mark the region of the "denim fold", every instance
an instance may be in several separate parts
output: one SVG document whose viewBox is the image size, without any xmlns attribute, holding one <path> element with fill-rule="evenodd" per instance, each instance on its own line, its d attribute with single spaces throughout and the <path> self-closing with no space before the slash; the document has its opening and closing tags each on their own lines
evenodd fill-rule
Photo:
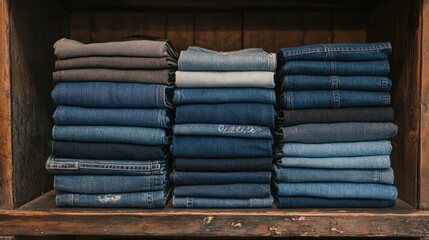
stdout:
<svg viewBox="0 0 429 240">
<path fill-rule="evenodd" d="M 387 92 L 372 92 L 358 91 L 336 90 L 316 90 L 312 91 L 287 91 L 282 93 L 279 100 L 280 102 L 280 106 L 284 109 L 300 109 L 323 108 L 357 107 L 377 107 L 390 105 L 391 101 L 391 95 Z"/>
<path fill-rule="evenodd" d="M 254 71 L 250 72 L 246 71 L 238 72 L 223 72 L 215 71 L 211 72 L 205 71 L 204 72 L 198 71 L 177 71 L 175 74 L 175 85 L 179 88 L 250 88 L 273 89 L 275 85 L 274 80 L 274 73 L 266 71 L 267 72 L 260 72 Z"/>
<path fill-rule="evenodd" d="M 85 107 L 104 108 L 171 108 L 172 104 L 169 100 L 173 93 L 173 88 L 164 85 L 160 85 L 139 83 L 126 83 L 104 82 L 63 82 L 56 84 L 52 92 L 52 98 L 57 105 L 65 105 Z"/>
<path fill-rule="evenodd" d="M 128 193 L 159 190 L 166 188 L 167 183 L 167 179 L 165 175 L 130 176 L 124 175 L 55 175 L 54 180 L 54 189 L 58 192 L 80 193 L 87 194 L 98 194 L 121 193 Z"/>
<path fill-rule="evenodd" d="M 398 127 L 393 123 L 388 122 L 382 123 L 347 122 L 345 123 L 324 123 L 304 124 L 281 128 L 282 134 L 282 142 L 314 143 L 324 143 L 347 142 L 374 141 L 377 140 L 383 140 L 392 138 L 398 133 Z"/>
<path fill-rule="evenodd" d="M 173 103 L 177 106 L 181 105 L 198 104 L 208 104 L 231 103 L 255 103 L 270 104 L 275 105 L 276 101 L 275 95 L 275 91 L 273 89 L 251 88 L 179 88 L 175 90 L 173 99 Z"/>
<path fill-rule="evenodd" d="M 182 197 L 174 196 L 172 201 L 173 207 L 178 208 L 268 208 L 272 207 L 273 199 L 271 195 L 261 198 L 250 198 L 246 199 L 232 198 L 214 198 L 192 197 Z"/>
<path fill-rule="evenodd" d="M 274 72 L 276 67 L 276 54 L 266 52 L 261 48 L 252 48 L 229 52 L 219 52 L 199 47 L 191 46 L 187 50 L 180 53 L 180 57 L 178 61 L 178 69 L 182 71 L 267 71 Z"/>
<path fill-rule="evenodd" d="M 334 199 L 314 197 L 301 197 L 275 197 L 275 202 L 278 208 L 284 208 L 381 208 L 394 207 L 396 203 L 396 200 L 372 199 L 353 199 L 349 198 L 343 199 Z"/>
<path fill-rule="evenodd" d="M 265 158 L 205 158 L 175 158 L 174 163 L 175 168 L 177 171 L 188 172 L 201 172 L 205 171 L 210 172 L 239 172 L 262 171 L 271 171 L 272 167 L 272 157 L 267 157 Z"/>
<path fill-rule="evenodd" d="M 276 161 L 276 165 L 282 168 L 297 168 L 320 169 L 352 169 L 356 170 L 361 169 L 361 170 L 368 169 L 387 169 L 391 167 L 390 156 L 388 155 L 382 155 L 378 156 L 372 156 L 350 157 L 329 157 L 325 158 L 319 157 L 285 157 L 281 158 Z"/>
<path fill-rule="evenodd" d="M 52 130 L 52 136 L 54 140 L 69 141 L 94 142 L 124 143 L 148 145 L 157 145 L 168 144 L 170 141 L 170 137 L 166 135 L 165 130 L 160 128 L 129 127 L 115 126 L 57 126 L 55 125 Z"/>
<path fill-rule="evenodd" d="M 270 129 L 266 127 L 255 126 L 249 125 L 240 125 L 218 124 L 177 124 L 173 126 L 173 131 L 176 136 L 209 136 L 232 137 L 240 138 L 259 139 L 273 139 Z"/>
<path fill-rule="evenodd" d="M 245 183 L 238 184 L 212 185 L 185 185 L 175 186 L 174 191 L 174 196 L 181 197 L 196 197 L 219 198 L 261 198 L 266 197 L 271 195 L 270 184 L 266 183 L 267 184 Z"/>
<path fill-rule="evenodd" d="M 171 115 L 167 109 L 146 109 L 124 108 L 88 108 L 60 105 L 58 105 L 54 113 L 53 118 L 56 125 L 93 125 L 116 126 L 133 126 L 159 128 L 166 128 L 170 126 L 170 117 Z"/>
<path fill-rule="evenodd" d="M 175 170 L 170 174 L 170 178 L 176 186 L 181 185 L 214 185 L 223 184 L 246 183 L 270 183 L 271 177 L 271 172 L 269 171 L 238 172 L 180 172 Z"/>
<path fill-rule="evenodd" d="M 274 173 L 276 182 L 294 183 L 317 182 L 317 183 L 324 182 L 359 183 L 372 183 L 393 184 L 394 179 L 393 170 L 392 168 L 386 169 L 365 170 L 345 169 L 346 170 L 338 169 L 321 169 L 299 168 L 281 168 L 274 166 Z"/>
</svg>

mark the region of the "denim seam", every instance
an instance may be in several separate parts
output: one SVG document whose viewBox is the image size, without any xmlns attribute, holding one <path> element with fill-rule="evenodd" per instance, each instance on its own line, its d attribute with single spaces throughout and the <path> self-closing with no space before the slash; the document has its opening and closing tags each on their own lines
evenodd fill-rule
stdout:
<svg viewBox="0 0 429 240">
<path fill-rule="evenodd" d="M 123 170 L 146 171 L 150 171 L 161 170 L 161 168 L 160 164 L 156 164 L 155 166 L 150 166 L 146 167 L 142 166 L 124 165 L 101 164 L 83 164 L 68 162 L 70 163 L 49 163 L 49 168 L 53 170 L 70 170 L 77 169 L 75 170 L 82 169 L 103 170 Z M 71 166 L 69 165 L 73 165 L 77 166 L 71 169 L 66 166 Z"/>
<path fill-rule="evenodd" d="M 287 101 L 286 108 L 289 104 L 289 108 L 292 109 L 294 108 L 293 100 L 292 91 L 288 91 L 290 92 L 287 92 L 286 97 Z"/>
<path fill-rule="evenodd" d="M 390 50 L 391 48 L 389 43 L 385 44 L 385 43 L 381 44 L 379 45 L 381 46 L 372 46 L 351 48 L 349 47 L 331 47 L 327 46 L 327 49 L 332 52 L 359 52 L 368 51 L 386 50 Z M 283 55 L 288 56 L 302 55 L 306 54 L 323 53 L 325 52 L 325 49 L 317 48 L 319 49 L 309 49 L 305 50 L 291 51 L 284 53 L 283 54 Z"/>
<path fill-rule="evenodd" d="M 339 108 L 340 106 L 340 102 L 341 98 L 338 90 L 334 90 L 332 91 L 333 103 L 333 107 L 335 108 Z"/>
</svg>

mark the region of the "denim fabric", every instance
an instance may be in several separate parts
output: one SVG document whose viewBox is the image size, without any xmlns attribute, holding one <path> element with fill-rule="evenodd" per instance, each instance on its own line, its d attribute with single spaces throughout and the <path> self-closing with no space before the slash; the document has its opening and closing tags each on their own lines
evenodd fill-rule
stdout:
<svg viewBox="0 0 429 240">
<path fill-rule="evenodd" d="M 396 187 L 392 185 L 367 183 L 277 183 L 276 186 L 278 196 L 291 196 L 331 198 L 347 198 L 376 199 L 395 200 L 398 193 Z"/>
<path fill-rule="evenodd" d="M 66 105 L 86 107 L 105 108 L 171 108 L 172 104 L 168 99 L 173 95 L 173 88 L 163 85 L 158 85 L 138 83 L 125 83 L 103 82 L 65 82 L 56 84 L 56 85 L 52 92 L 52 98 L 57 105 Z"/>
<path fill-rule="evenodd" d="M 283 137 L 282 142 L 315 143 L 351 142 L 381 140 L 393 138 L 398 133 L 398 127 L 393 123 L 374 123 L 352 122 L 345 123 L 332 123 L 310 124 L 303 124 L 282 128 Z"/>
<path fill-rule="evenodd" d="M 168 147 L 161 145 L 147 145 L 133 144 L 111 143 L 101 143 L 79 142 L 52 141 L 50 144 L 51 151 L 54 156 L 62 158 L 89 159 L 99 159 L 122 160 L 142 160 L 165 159 L 169 158 Z"/>
<path fill-rule="evenodd" d="M 387 76 L 390 72 L 390 68 L 389 63 L 386 59 L 382 61 L 374 61 L 352 62 L 318 61 L 289 61 L 285 62 L 282 66 L 278 67 L 279 68 L 277 72 L 278 76 L 301 74 L 310 75 L 320 75 L 327 76 L 331 75 L 348 76 Z"/>
<path fill-rule="evenodd" d="M 198 47 L 189 47 L 186 51 L 182 51 L 178 63 L 178 68 L 182 71 L 269 71 L 274 72 L 276 67 L 276 55 L 272 53 L 268 53 L 260 48 L 247 49 L 230 52 L 219 52 Z"/>
<path fill-rule="evenodd" d="M 271 132 L 269 128 L 265 127 L 246 125 L 239 125 L 217 124 L 177 124 L 179 125 L 174 125 L 173 129 L 174 135 L 193 136 L 212 136 L 231 137 L 244 138 L 267 139 L 273 139 Z"/>
<path fill-rule="evenodd" d="M 322 76 L 300 75 L 287 75 L 280 78 L 279 83 L 281 92 L 289 90 L 321 90 L 325 89 L 327 90 L 331 89 L 334 90 L 338 89 L 345 90 L 376 91 L 389 91 L 393 82 L 388 77 L 368 76 Z"/>
<path fill-rule="evenodd" d="M 302 124 L 309 123 L 327 123 L 350 122 L 392 122 L 394 119 L 393 109 L 390 107 L 361 107 L 357 108 L 337 108 L 333 109 L 328 108 L 324 109 L 313 109 L 291 110 L 283 110 L 279 111 L 278 117 L 280 122 L 280 125 L 286 127 L 286 126 Z"/>
<path fill-rule="evenodd" d="M 274 199 L 277 207 L 282 208 L 344 208 L 384 208 L 391 207 L 395 206 L 396 202 L 395 200 L 369 199 L 334 199 L 311 197 L 279 197 Z"/>
<path fill-rule="evenodd" d="M 50 156 L 47 161 L 45 166 L 50 173 L 55 175 L 72 174 L 79 175 L 83 174 L 98 175 L 156 175 L 165 174 L 169 171 L 165 160 L 139 161 L 125 160 L 101 160 L 81 159 L 61 158 Z"/>
<path fill-rule="evenodd" d="M 275 178 L 276 183 L 277 182 L 342 182 L 369 183 L 376 183 L 393 184 L 394 178 L 393 169 L 389 168 L 390 169 L 377 170 L 360 170 L 348 169 L 344 170 L 336 169 L 326 169 L 292 168 L 279 168 L 275 166 L 274 168 Z"/>
<path fill-rule="evenodd" d="M 159 128 L 167 128 L 170 123 L 170 118 L 167 109 L 131 109 L 109 108 L 86 108 L 69 106 L 59 105 L 53 115 L 54 120 L 56 125 L 94 125 L 117 126 L 135 126 Z"/>
<path fill-rule="evenodd" d="M 146 208 L 161 208 L 165 207 L 167 201 L 169 196 L 163 189 L 159 191 L 140 192 L 128 193 L 104 194 L 87 194 L 65 193 L 61 193 L 57 194 L 56 199 L 56 203 L 58 207 L 90 207 L 113 208 L 123 208 L 127 207 Z"/>
<path fill-rule="evenodd" d="M 274 129 L 276 112 L 273 105 L 267 104 L 252 104 L 236 103 L 234 104 L 199 104 L 178 106 L 176 110 L 176 124 L 191 123 L 221 124 L 255 125 L 269 127 L 270 129 Z M 259 114 L 255 114 L 256 111 Z"/>
<path fill-rule="evenodd" d="M 193 89 L 189 88 L 181 89 L 179 88 L 175 90 L 173 101 L 175 105 L 200 104 L 232 103 L 259 103 L 274 104 L 276 103 L 275 92 L 273 89 L 251 88 L 194 88 Z"/>
<path fill-rule="evenodd" d="M 283 145 L 281 155 L 285 156 L 298 157 L 318 158 L 341 157 L 348 157 L 369 156 L 390 155 L 392 148 L 390 141 L 384 140 L 380 141 L 355 142 L 341 143 L 336 143 L 314 144 L 291 143 L 287 143 Z"/>
<path fill-rule="evenodd" d="M 176 59 L 178 58 L 178 54 L 173 49 L 169 41 L 165 40 L 136 40 L 98 43 L 84 44 L 80 42 L 64 38 L 63 38 L 54 43 L 55 54 L 58 59 L 66 59 L 79 57 L 96 56 L 106 56 L 111 57 L 115 56 L 128 57 L 146 57 L 155 58 L 170 57 Z"/>
<path fill-rule="evenodd" d="M 157 58 L 131 57 L 115 57 L 95 56 L 90 57 L 81 57 L 69 59 L 59 60 L 55 61 L 55 70 L 77 69 L 88 68 L 120 69 L 164 69 L 168 68 L 173 69 L 177 68 L 177 61 L 169 57 Z"/>
<path fill-rule="evenodd" d="M 182 172 L 174 171 L 170 174 L 170 178 L 175 185 L 211 185 L 222 184 L 245 183 L 270 183 L 271 177 L 271 172 L 267 171 L 241 172 Z"/>
<path fill-rule="evenodd" d="M 174 71 L 169 69 L 153 70 L 134 70 L 129 69 L 125 70 L 111 69 L 86 68 L 84 69 L 75 69 L 63 70 L 57 71 L 53 73 L 53 80 L 57 82 L 112 82 L 129 83 L 133 82 L 136 83 L 157 84 L 168 85 L 173 83 L 174 77 Z"/>
<path fill-rule="evenodd" d="M 301 46 L 297 47 L 283 48 L 277 53 L 278 61 L 278 65 L 282 65 L 284 61 L 297 60 L 309 60 L 326 61 L 330 60 L 343 61 L 360 61 L 383 60 L 387 60 L 391 52 L 391 47 L 390 42 L 380 42 L 376 43 L 344 43 L 322 44 Z"/>
<path fill-rule="evenodd" d="M 251 198 L 247 199 L 227 198 L 211 198 L 189 197 L 181 197 L 173 196 L 173 207 L 178 208 L 268 208 L 272 207 L 273 200 L 272 196 L 268 196 L 263 198 Z"/>
<path fill-rule="evenodd" d="M 52 132 L 53 140 L 70 141 L 93 142 L 127 143 L 133 144 L 154 145 L 168 144 L 170 138 L 165 135 L 165 130 L 158 128 L 129 127 L 104 126 L 54 126 Z"/>
<path fill-rule="evenodd" d="M 240 184 L 214 185 L 199 185 L 179 186 L 175 186 L 174 191 L 174 196 L 192 197 L 227 198 L 259 198 L 266 197 L 271 195 L 270 184 L 259 184 L 244 183 Z"/>
<path fill-rule="evenodd" d="M 274 80 L 274 73 L 272 72 L 223 72 L 191 72 L 177 71 L 175 77 L 175 85 L 180 88 L 239 88 L 237 87 L 244 88 L 250 87 L 257 88 L 266 88 L 273 89 L 275 85 Z"/>
<path fill-rule="evenodd" d="M 83 193 L 84 194 L 97 194 L 120 193 L 126 193 L 148 191 L 159 190 L 164 189 L 167 183 L 166 174 L 162 175 L 136 176 L 106 175 L 56 175 L 54 179 L 54 189 L 58 192 Z"/>
<path fill-rule="evenodd" d="M 279 167 L 302 168 L 331 169 L 385 169 L 390 168 L 391 164 L 389 155 L 381 155 L 379 156 L 350 157 L 347 157 L 317 158 L 287 157 L 280 158 L 276 163 Z"/>
<path fill-rule="evenodd" d="M 271 171 L 272 167 L 272 158 L 221 158 L 217 159 L 191 158 L 175 158 L 174 166 L 177 171 L 200 172 L 206 171 L 219 172 L 239 172 L 262 171 Z"/>
<path fill-rule="evenodd" d="M 263 157 L 268 157 L 272 156 L 272 147 L 273 141 L 268 139 L 252 139 L 242 138 L 220 137 L 185 136 L 177 136 L 173 135 L 173 145 L 171 145 L 171 152 L 174 157 L 199 158 L 218 158 Z"/>
<path fill-rule="evenodd" d="M 371 92 L 357 91 L 335 90 L 317 90 L 313 91 L 288 91 L 283 93 L 280 98 L 280 104 L 283 109 L 297 109 L 320 108 L 328 108 L 351 107 L 361 107 L 384 106 L 390 105 L 391 98 L 389 92 Z"/>
</svg>

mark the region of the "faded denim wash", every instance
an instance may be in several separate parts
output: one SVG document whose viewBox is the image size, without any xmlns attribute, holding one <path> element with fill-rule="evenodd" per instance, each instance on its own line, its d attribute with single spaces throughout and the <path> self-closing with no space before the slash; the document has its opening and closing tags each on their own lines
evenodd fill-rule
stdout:
<svg viewBox="0 0 429 240">
<path fill-rule="evenodd" d="M 170 174 L 170 178 L 175 185 L 213 185 L 222 184 L 245 183 L 270 183 L 271 179 L 271 172 L 269 171 L 237 172 L 182 172 L 174 171 Z"/>
<path fill-rule="evenodd" d="M 276 163 L 279 167 L 290 168 L 298 168 L 321 169 L 385 169 L 390 168 L 391 164 L 389 155 L 381 155 L 379 156 L 374 156 L 352 157 L 333 157 L 327 158 L 309 157 L 305 158 L 301 157 L 284 157 L 277 160 Z"/>
<path fill-rule="evenodd" d="M 230 198 L 212 198 L 190 197 L 181 197 L 173 196 L 173 207 L 178 208 L 268 208 L 272 207 L 273 199 L 271 195 L 263 198 L 250 198 L 246 199 Z"/>
</svg>

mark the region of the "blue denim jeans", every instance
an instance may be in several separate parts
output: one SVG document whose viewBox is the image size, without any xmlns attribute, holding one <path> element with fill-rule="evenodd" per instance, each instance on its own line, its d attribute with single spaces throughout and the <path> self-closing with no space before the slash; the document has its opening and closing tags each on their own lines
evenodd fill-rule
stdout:
<svg viewBox="0 0 429 240">
<path fill-rule="evenodd" d="M 134 144 L 112 143 L 102 143 L 80 142 L 56 141 L 51 141 L 50 146 L 52 154 L 57 157 L 63 158 L 86 159 L 99 159 L 122 160 L 143 160 L 166 159 L 170 157 L 169 155 L 168 146 L 162 145 L 146 145 Z"/>
<path fill-rule="evenodd" d="M 267 171 L 241 172 L 182 172 L 174 171 L 170 174 L 170 178 L 175 185 L 214 185 L 223 184 L 246 183 L 270 183 L 271 179 L 271 172 Z"/>
<path fill-rule="evenodd" d="M 278 156 L 317 158 L 344 157 L 374 156 L 385 155 L 390 155 L 392 148 L 390 141 L 384 140 L 380 141 L 355 142 L 337 143 L 310 144 L 294 143 L 285 143 L 282 148 L 282 152 Z"/>
<path fill-rule="evenodd" d="M 175 105 L 202 104 L 234 103 L 259 103 L 270 104 L 274 105 L 276 103 L 275 92 L 273 89 L 254 88 L 183 88 L 181 89 L 179 88 L 175 90 L 173 101 Z"/>
<path fill-rule="evenodd" d="M 169 192 L 166 190 L 159 190 L 157 191 L 138 192 L 128 193 L 90 194 L 64 193 L 58 193 L 56 197 L 56 203 L 58 207 L 90 207 L 113 208 L 124 208 L 128 207 L 145 208 L 164 208 L 169 197 Z"/>
<path fill-rule="evenodd" d="M 199 158 L 218 158 L 263 157 L 268 157 L 272 156 L 272 147 L 273 141 L 269 139 L 252 139 L 244 138 L 222 137 L 187 136 L 179 136 L 173 135 L 173 145 L 171 145 L 171 152 L 174 157 Z"/>
<path fill-rule="evenodd" d="M 321 169 L 385 169 L 390 168 L 391 164 L 389 155 L 381 155 L 379 156 L 374 156 L 352 157 L 342 157 L 320 158 L 314 157 L 310 158 L 296 157 L 285 157 L 278 159 L 276 163 L 279 167 L 290 168 L 298 168 Z"/>
<path fill-rule="evenodd" d="M 390 42 L 380 42 L 376 43 L 344 43 L 322 44 L 301 46 L 297 47 L 283 48 L 277 53 L 278 66 L 281 66 L 285 61 L 296 60 L 328 61 L 332 60 L 337 61 L 364 61 L 383 60 L 387 60 L 391 53 L 391 46 Z"/>
<path fill-rule="evenodd" d="M 56 175 L 54 178 L 54 189 L 58 192 L 80 193 L 85 194 L 97 194 L 120 193 L 127 193 L 149 191 L 159 190 L 163 189 L 167 186 L 168 182 L 166 174 L 161 175 L 135 176 L 111 175 Z"/>
<path fill-rule="evenodd" d="M 169 100 L 173 94 L 173 88 L 162 85 L 135 83 L 93 82 L 66 82 L 56 84 L 56 85 L 52 92 L 52 98 L 57 105 L 65 105 L 85 107 L 104 108 L 171 108 L 172 104 Z"/>
<path fill-rule="evenodd" d="M 373 199 L 334 199 L 311 197 L 276 197 L 275 200 L 276 205 L 280 208 L 379 208 L 394 207 L 397 201 L 393 200 Z"/>
<path fill-rule="evenodd" d="M 302 182 L 344 182 L 367 183 L 374 183 L 393 184 L 394 178 L 393 169 L 374 169 L 370 170 L 346 169 L 321 169 L 299 168 L 279 168 L 275 166 L 274 168 L 275 180 L 276 182 L 297 183 Z"/>
<path fill-rule="evenodd" d="M 219 198 L 261 198 L 266 197 L 271 195 L 270 184 L 240 183 L 242 184 L 211 185 L 189 185 L 175 186 L 174 191 L 174 196 L 183 197 L 196 197 Z"/>
<path fill-rule="evenodd" d="M 332 198 L 337 199 L 337 198 L 368 199 L 374 199 L 395 200 L 398 193 L 396 187 L 392 185 L 368 183 L 276 183 L 275 186 L 278 196 L 287 197 L 293 196 L 310 197 Z"/>
<path fill-rule="evenodd" d="M 271 156 L 266 158 L 214 158 L 210 159 L 204 158 L 175 158 L 174 163 L 175 169 L 178 171 L 201 172 L 239 172 L 262 171 L 272 171 L 272 160 Z"/>
<path fill-rule="evenodd" d="M 177 107 L 176 112 L 176 124 L 191 123 L 223 124 L 255 125 L 269 127 L 270 129 L 274 129 L 276 113 L 273 104 L 240 103 L 232 103 L 230 104 L 202 104 L 182 105 Z M 255 114 L 256 111 L 259 114 Z"/>
<path fill-rule="evenodd" d="M 178 63 L 178 69 L 182 71 L 271 71 L 271 72 L 275 71 L 276 65 L 276 55 L 271 53 L 266 52 L 260 48 L 247 49 L 230 52 L 219 52 L 199 47 L 189 47 L 186 51 L 182 51 Z"/>
<path fill-rule="evenodd" d="M 309 124 L 304 124 L 281 128 L 282 132 L 282 142 L 318 143 L 350 142 L 352 142 L 382 140 L 393 138 L 397 133 L 399 128 L 393 123 L 376 123 L 354 122 L 348 122 L 344 123 L 331 123 Z"/>
<path fill-rule="evenodd" d="M 51 174 L 58 175 L 67 174 L 80 175 L 84 174 L 105 175 L 158 175 L 165 174 L 169 171 L 168 165 L 165 160 L 138 161 L 126 160 L 102 160 L 80 159 L 61 158 L 50 156 L 45 164 L 46 168 Z"/>
<path fill-rule="evenodd" d="M 240 125 L 218 124 L 176 124 L 173 128 L 174 135 L 179 136 L 179 135 L 188 136 L 210 136 L 233 137 L 241 138 L 264 139 L 273 139 L 272 134 L 269 128 L 265 127 L 256 126 L 248 125 Z"/>
<path fill-rule="evenodd" d="M 121 143 L 152 145 L 157 145 L 168 144 L 170 140 L 168 136 L 166 136 L 165 130 L 160 128 L 127 127 L 105 126 L 53 126 L 52 135 L 54 140 L 66 141 L 89 142 L 98 142 Z"/>
<path fill-rule="evenodd" d="M 350 62 L 322 61 L 286 61 L 282 66 L 278 66 L 278 70 L 277 72 L 278 76 L 303 74 L 308 75 L 318 75 L 327 76 L 331 75 L 348 76 L 386 76 L 390 73 L 390 69 L 388 60 L 382 60 L 378 61 L 372 61 Z"/>
<path fill-rule="evenodd" d="M 275 87 L 274 78 L 274 72 L 260 71 L 236 71 L 232 72 L 206 71 L 203 72 L 199 71 L 177 71 L 175 74 L 175 85 L 179 88 L 265 88 L 272 89 Z"/>
<path fill-rule="evenodd" d="M 92 125 L 115 126 L 132 126 L 158 128 L 166 128 L 170 126 L 170 115 L 166 109 L 131 109 L 109 108 L 86 108 L 69 106 L 59 105 L 53 115 L 54 120 L 56 125 Z"/>
<path fill-rule="evenodd" d="M 181 197 L 173 196 L 173 207 L 178 208 L 268 208 L 272 207 L 273 199 L 271 195 L 263 198 L 250 198 L 246 199 L 230 198 L 211 198 L 189 197 Z"/>
<path fill-rule="evenodd" d="M 329 90 L 313 90 L 311 91 L 287 91 L 282 93 L 280 97 L 280 106 L 284 109 L 299 109 L 322 108 L 356 107 L 367 107 L 386 106 L 390 105 L 391 98 L 389 92 L 367 92 L 363 91 Z"/>
<path fill-rule="evenodd" d="M 279 79 L 280 90 L 281 92 L 291 90 L 347 90 L 370 91 L 377 91 L 381 92 L 390 90 L 392 83 L 390 79 L 386 77 L 374 76 L 327 76 L 305 75 L 285 75 Z"/>
</svg>

